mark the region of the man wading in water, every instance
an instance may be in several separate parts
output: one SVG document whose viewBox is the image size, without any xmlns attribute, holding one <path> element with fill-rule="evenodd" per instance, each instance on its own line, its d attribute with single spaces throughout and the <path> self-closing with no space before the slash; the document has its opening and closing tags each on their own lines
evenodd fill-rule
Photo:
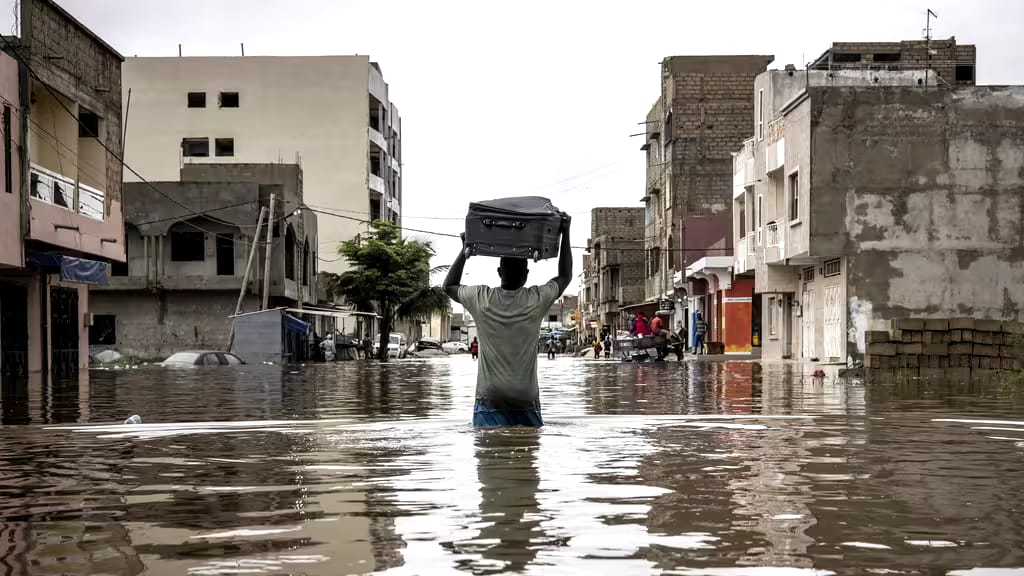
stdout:
<svg viewBox="0 0 1024 576">
<path fill-rule="evenodd" d="M 470 312 L 476 323 L 480 341 L 479 364 L 473 422 L 476 427 L 521 426 L 542 427 L 537 374 L 537 341 L 541 324 L 550 307 L 568 286 L 572 278 L 573 264 L 569 237 L 570 217 L 563 214 L 558 276 L 541 286 L 525 287 L 528 271 L 526 259 L 502 257 L 498 270 L 501 281 L 501 288 L 460 285 L 466 259 L 465 250 L 460 251 L 445 280 L 444 286 L 448 295 Z"/>
</svg>

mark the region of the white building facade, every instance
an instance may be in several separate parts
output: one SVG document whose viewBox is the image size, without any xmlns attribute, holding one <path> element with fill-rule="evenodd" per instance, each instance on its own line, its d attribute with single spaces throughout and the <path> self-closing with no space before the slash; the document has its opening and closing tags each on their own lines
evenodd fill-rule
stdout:
<svg viewBox="0 0 1024 576">
<path fill-rule="evenodd" d="M 124 65 L 123 85 L 125 112 L 128 116 L 124 157 L 127 165 L 148 181 L 177 181 L 182 165 L 194 163 L 299 163 L 303 168 L 304 203 L 318 211 L 322 271 L 341 272 L 346 267 L 343 259 L 331 262 L 337 244 L 367 230 L 366 220 L 386 220 L 401 224 L 402 184 L 401 120 L 378 64 L 365 55 L 343 56 L 277 57 L 262 56 L 230 57 L 129 58 Z M 140 179 L 129 170 L 125 171 L 126 182 Z M 288 212 L 300 206 L 284 206 Z"/>
</svg>

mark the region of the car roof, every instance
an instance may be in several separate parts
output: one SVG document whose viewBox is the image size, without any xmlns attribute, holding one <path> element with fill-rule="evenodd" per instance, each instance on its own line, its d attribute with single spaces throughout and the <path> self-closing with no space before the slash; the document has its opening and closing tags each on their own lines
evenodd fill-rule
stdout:
<svg viewBox="0 0 1024 576">
<path fill-rule="evenodd" d="M 176 354 L 202 354 L 213 353 L 234 354 L 229 352 L 216 350 L 183 350 L 173 353 Z"/>
</svg>

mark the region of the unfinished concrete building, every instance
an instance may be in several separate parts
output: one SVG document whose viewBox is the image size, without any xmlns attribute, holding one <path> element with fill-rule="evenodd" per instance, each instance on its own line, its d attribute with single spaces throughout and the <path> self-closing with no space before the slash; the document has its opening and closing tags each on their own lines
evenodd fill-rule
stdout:
<svg viewBox="0 0 1024 576">
<path fill-rule="evenodd" d="M 924 70 L 782 70 L 760 75 L 754 92 L 755 136 L 736 153 L 734 181 L 735 270 L 739 275 L 755 272 L 755 292 L 762 294 L 764 357 L 791 357 L 842 363 L 865 354 L 865 332 L 886 329 L 894 318 L 1020 320 L 1024 293 L 1024 236 L 1019 225 L 1024 204 L 1024 87 L 950 87 L 925 84 L 935 73 Z"/>
<path fill-rule="evenodd" d="M 127 263 L 114 266 L 108 285 L 95 288 L 92 294 L 93 325 L 90 334 L 90 347 L 117 350 L 122 354 L 145 359 L 161 358 L 184 349 L 226 349 L 230 331 L 230 316 L 235 312 L 261 207 L 269 207 L 271 193 L 275 196 L 271 249 L 269 306 L 295 307 L 316 302 L 318 238 L 315 214 L 302 210 L 302 169 L 294 164 L 192 164 L 183 166 L 178 182 L 125 183 L 125 228 Z M 258 310 L 265 271 L 266 223 L 255 240 L 259 243 L 245 292 L 242 312 Z"/>
<path fill-rule="evenodd" d="M 603 207 L 593 209 L 591 219 L 591 237 L 588 242 L 590 253 L 590 284 L 584 287 L 585 294 L 583 299 L 588 308 L 589 331 L 596 336 L 624 328 L 626 321 L 621 311 L 630 309 L 644 301 L 645 250 L 644 245 L 644 208 Z"/>
<path fill-rule="evenodd" d="M 734 56 L 676 56 L 665 58 L 662 63 L 661 95 L 647 116 L 647 140 L 642 148 L 647 154 L 647 177 L 644 197 L 646 262 L 644 294 L 649 314 L 657 308 L 671 316 L 671 327 L 690 325 L 686 318 L 690 303 L 686 297 L 707 294 L 708 286 L 703 276 L 686 279 L 685 269 L 705 256 L 729 256 L 732 248 L 730 195 L 732 188 L 732 153 L 751 134 L 749 97 L 755 77 L 766 69 L 775 57 L 762 55 L 738 55 Z"/>
<path fill-rule="evenodd" d="M 948 87 L 976 85 L 976 46 L 958 44 L 954 36 L 948 39 L 928 39 L 893 42 L 836 42 L 809 65 L 809 69 L 826 71 L 849 70 L 899 71 L 910 70 L 923 70 L 928 72 L 919 78 L 922 85 L 936 85 Z"/>
</svg>

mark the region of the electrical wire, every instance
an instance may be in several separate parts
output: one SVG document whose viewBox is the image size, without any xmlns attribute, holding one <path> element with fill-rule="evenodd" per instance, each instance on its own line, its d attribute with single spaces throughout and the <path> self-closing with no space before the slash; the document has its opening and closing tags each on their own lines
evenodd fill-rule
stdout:
<svg viewBox="0 0 1024 576">
<path fill-rule="evenodd" d="M 5 36 L 0 35 L 0 39 L 7 49 L 8 53 L 15 57 L 26 69 L 32 77 L 48 91 L 53 98 L 69 116 L 76 120 L 79 126 L 90 132 L 89 128 L 63 101 L 60 96 L 48 83 L 44 81 Z M 121 155 L 110 148 L 98 135 L 93 135 L 102 148 L 140 181 L 162 196 L 181 207 L 194 216 L 200 215 L 194 209 L 170 195 L 164 192 L 147 180 L 133 168 L 126 163 Z M 217 235 L 217 233 L 203 228 L 188 220 L 181 220 L 182 223 L 207 234 Z M 248 246 L 244 241 L 236 240 L 232 237 L 231 242 Z"/>
</svg>

